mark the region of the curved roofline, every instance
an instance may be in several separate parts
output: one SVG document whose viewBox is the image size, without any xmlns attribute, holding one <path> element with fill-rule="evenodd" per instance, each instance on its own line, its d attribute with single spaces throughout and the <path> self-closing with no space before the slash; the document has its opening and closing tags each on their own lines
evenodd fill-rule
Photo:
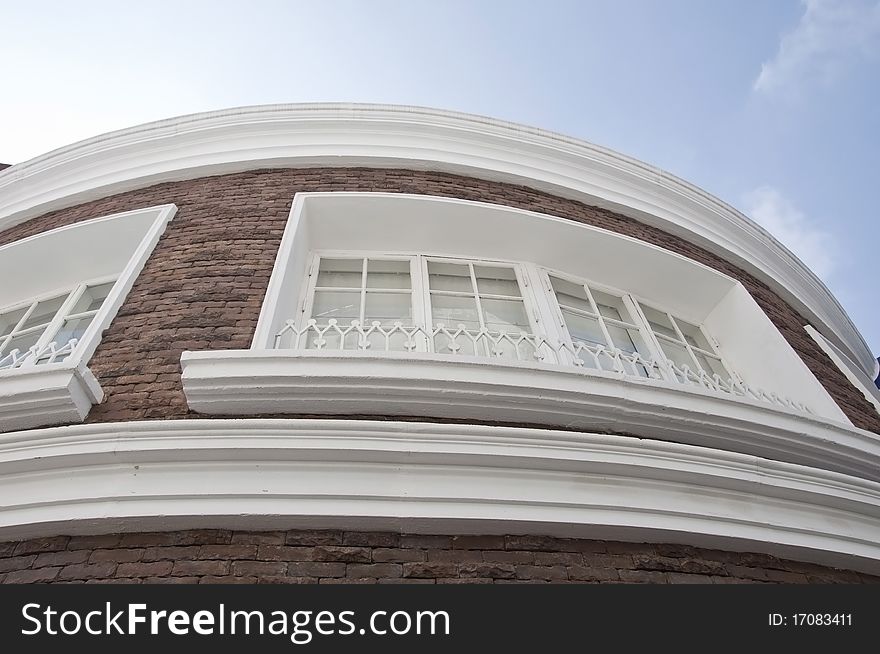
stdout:
<svg viewBox="0 0 880 654">
<path fill-rule="evenodd" d="M 360 165 L 439 170 L 527 186 L 612 209 L 709 249 L 764 281 L 871 374 L 877 362 L 855 325 L 822 281 L 771 234 L 730 205 L 690 183 L 659 168 L 601 146 L 550 131 L 481 116 L 413 106 L 347 103 L 309 103 L 249 106 L 185 115 L 114 131 L 68 145 L 0 171 L 0 230 L 53 210 L 154 183 L 257 168 Z"/>
</svg>

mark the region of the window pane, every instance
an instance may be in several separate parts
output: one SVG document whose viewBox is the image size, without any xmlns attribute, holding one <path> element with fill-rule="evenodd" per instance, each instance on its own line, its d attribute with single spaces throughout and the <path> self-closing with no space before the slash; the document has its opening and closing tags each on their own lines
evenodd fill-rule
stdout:
<svg viewBox="0 0 880 654">
<path fill-rule="evenodd" d="M 522 300 L 514 300 L 482 299 L 481 301 L 487 330 L 495 332 L 509 332 L 518 333 L 522 331 L 527 332 L 531 331 L 528 318 Z"/>
<path fill-rule="evenodd" d="M 457 329 L 459 324 L 464 324 L 466 329 L 479 330 L 480 324 L 477 312 L 475 299 L 471 297 L 463 297 L 439 295 L 433 294 L 431 297 L 432 317 L 435 326 L 440 323 L 444 324 L 447 329 Z"/>
<path fill-rule="evenodd" d="M 588 344 L 608 346 L 600 327 L 597 319 L 583 316 L 564 311 L 563 313 L 565 322 L 572 339 L 575 342 L 583 342 Z"/>
<path fill-rule="evenodd" d="M 683 334 L 687 342 L 691 345 L 712 353 L 714 350 L 705 337 L 699 327 L 684 321 L 676 317 L 676 323 Z"/>
<path fill-rule="evenodd" d="M 704 371 L 711 376 L 711 375 L 718 374 L 725 382 L 730 376 L 719 359 L 695 352 L 695 357 Z"/>
<path fill-rule="evenodd" d="M 686 366 L 691 370 L 695 370 L 695 363 L 688 353 L 686 349 L 682 346 L 664 339 L 658 339 L 662 349 L 667 358 L 679 366 Z"/>
<path fill-rule="evenodd" d="M 80 339 L 91 322 L 93 317 L 82 318 L 65 320 L 61 328 L 55 336 L 51 340 L 55 342 L 57 347 L 65 346 L 72 338 Z"/>
<path fill-rule="evenodd" d="M 582 310 L 590 313 L 594 313 L 583 286 L 555 277 L 550 276 L 551 284 L 555 291 L 557 299 L 560 305 Z"/>
<path fill-rule="evenodd" d="M 0 339 L 4 336 L 8 335 L 13 330 L 24 315 L 29 307 L 27 306 L 20 309 L 8 312 L 0 315 Z"/>
<path fill-rule="evenodd" d="M 318 277 L 316 284 L 317 287 L 361 288 L 363 259 L 329 259 L 321 258 Z"/>
<path fill-rule="evenodd" d="M 633 321 L 621 298 L 599 291 L 591 289 L 595 301 L 602 316 L 616 320 L 620 320 L 631 324 Z"/>
<path fill-rule="evenodd" d="M 615 347 L 629 353 L 642 353 L 647 356 L 648 351 L 638 331 L 634 329 L 628 329 L 615 325 L 606 323 L 606 327 Z"/>
<path fill-rule="evenodd" d="M 38 330 L 27 334 L 11 338 L 3 350 L 4 355 L 8 354 L 17 348 L 20 354 L 24 353 L 30 348 L 36 344 L 42 334 L 42 332 Z"/>
<path fill-rule="evenodd" d="M 429 285 L 432 290 L 443 290 L 473 293 L 473 286 L 470 277 L 469 269 L 467 265 L 437 262 L 428 261 Z"/>
<path fill-rule="evenodd" d="M 58 310 L 67 298 L 69 294 L 65 294 L 51 299 L 40 302 L 22 326 L 23 329 L 39 325 L 46 325 L 53 319 Z"/>
<path fill-rule="evenodd" d="M 373 260 L 369 260 L 367 272 L 367 288 L 396 289 L 411 289 L 410 270 L 410 261 Z"/>
<path fill-rule="evenodd" d="M 480 294 L 501 295 L 513 297 L 520 297 L 522 296 L 516 276 L 513 268 L 503 267 L 474 266 L 474 270 Z"/>
<path fill-rule="evenodd" d="M 365 323 L 368 327 L 373 320 L 391 324 L 397 321 L 410 325 L 412 318 L 412 308 L 411 295 L 407 293 L 392 293 L 368 292 L 366 296 Z"/>
<path fill-rule="evenodd" d="M 649 323 L 653 331 L 657 334 L 664 335 L 679 341 L 678 336 L 667 315 L 643 304 L 642 308 Z"/>
<path fill-rule="evenodd" d="M 316 291 L 312 309 L 312 317 L 320 324 L 326 324 L 330 318 L 334 318 L 343 325 L 348 325 L 353 320 L 360 320 L 360 292 L 330 291 Z"/>
<path fill-rule="evenodd" d="M 100 308 L 104 300 L 112 288 L 115 282 L 109 282 L 109 283 L 88 287 L 81 296 L 67 315 L 82 313 L 89 311 L 95 311 Z"/>
</svg>

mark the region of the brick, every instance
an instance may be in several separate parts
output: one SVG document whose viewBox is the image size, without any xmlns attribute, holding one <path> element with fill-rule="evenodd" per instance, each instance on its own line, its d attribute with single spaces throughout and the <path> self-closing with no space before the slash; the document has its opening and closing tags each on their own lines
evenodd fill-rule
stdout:
<svg viewBox="0 0 880 654">
<path fill-rule="evenodd" d="M 584 561 L 583 555 L 579 553 L 569 552 L 536 552 L 534 561 L 536 565 L 570 565 L 582 565 Z"/>
<path fill-rule="evenodd" d="M 38 556 L 31 554 L 33 555 L 22 556 L 18 556 L 0 559 L 0 573 L 30 568 Z"/>
<path fill-rule="evenodd" d="M 417 562 L 403 564 L 403 577 L 422 578 L 453 577 L 459 576 L 459 565 L 454 563 L 442 562 Z"/>
<path fill-rule="evenodd" d="M 150 577 L 142 579 L 142 584 L 197 584 L 200 578 L 191 576 L 187 577 L 181 577 L 163 576 L 161 577 Z"/>
<path fill-rule="evenodd" d="M 710 575 L 681 573 L 673 572 L 669 572 L 667 576 L 669 583 L 674 584 L 709 584 L 713 583 Z"/>
<path fill-rule="evenodd" d="M 428 585 L 435 584 L 435 579 L 419 578 L 401 578 L 378 578 L 376 583 L 380 585 L 397 584 L 411 584 Z"/>
<path fill-rule="evenodd" d="M 573 566 L 567 566 L 568 579 L 575 581 L 600 582 L 612 582 L 620 580 L 619 572 L 615 569 L 609 568 L 597 568 L 586 566 L 571 565 Z"/>
<path fill-rule="evenodd" d="M 313 560 L 314 554 L 314 547 L 308 547 L 286 546 L 266 545 L 259 545 L 256 558 L 259 560 L 274 561 L 309 561 Z"/>
<path fill-rule="evenodd" d="M 288 575 L 293 576 L 318 577 L 343 577 L 346 573 L 346 563 L 317 562 L 293 562 L 288 564 Z"/>
<path fill-rule="evenodd" d="M 257 583 L 257 577 L 251 576 L 204 576 L 199 579 L 199 584 L 252 584 Z"/>
<path fill-rule="evenodd" d="M 38 555 L 32 565 L 32 567 L 37 568 L 51 566 L 61 566 L 78 563 L 85 563 L 91 554 L 90 550 L 75 550 L 73 551 L 64 551 L 43 553 Z"/>
<path fill-rule="evenodd" d="M 356 563 L 369 563 L 371 560 L 371 550 L 365 547 L 315 546 L 312 552 L 312 560 L 317 561 Z"/>
<path fill-rule="evenodd" d="M 188 561 L 178 561 L 174 562 L 171 574 L 175 576 L 204 575 L 210 575 L 223 576 L 229 573 L 230 565 L 230 561 L 197 560 L 197 561 L 190 560 Z"/>
<path fill-rule="evenodd" d="M 524 551 L 485 551 L 482 553 L 484 562 L 523 564 L 530 564 L 535 562 L 535 553 Z"/>
<path fill-rule="evenodd" d="M 112 549 L 94 550 L 89 558 L 89 563 L 98 563 L 107 561 L 114 562 L 132 562 L 141 560 L 144 557 L 145 549 L 127 549 L 119 548 L 117 549 Z"/>
<path fill-rule="evenodd" d="M 6 576 L 4 583 L 9 584 L 19 584 L 42 583 L 50 582 L 56 578 L 61 568 L 59 567 L 47 567 L 43 568 L 30 570 L 20 570 L 9 572 Z"/>
<path fill-rule="evenodd" d="M 232 575 L 253 576 L 257 577 L 264 576 L 278 576 L 286 574 L 288 564 L 284 562 L 252 561 L 234 561 L 232 564 Z"/>
<path fill-rule="evenodd" d="M 399 546 L 400 542 L 400 534 L 389 532 L 345 532 L 343 536 L 343 544 L 347 546 L 375 547 L 380 548 L 395 548 Z"/>
<path fill-rule="evenodd" d="M 58 580 L 84 580 L 88 579 L 110 577 L 114 574 L 117 564 L 113 562 L 92 563 L 68 565 L 62 568 L 58 575 Z"/>
<path fill-rule="evenodd" d="M 516 578 L 516 570 L 515 566 L 511 564 L 491 563 L 466 563 L 459 566 L 459 573 L 461 577 L 489 578 L 493 579 L 500 578 Z"/>
<path fill-rule="evenodd" d="M 455 536 L 452 540 L 452 545 L 453 549 L 478 550 L 497 550 L 504 549 L 505 544 L 505 540 L 504 536 Z"/>
<path fill-rule="evenodd" d="M 342 531 L 335 531 L 319 530 L 317 531 L 291 531 L 286 533 L 285 542 L 288 545 L 311 546 L 320 545 L 342 545 Z"/>
<path fill-rule="evenodd" d="M 780 583 L 793 584 L 802 584 L 807 583 L 807 577 L 802 573 L 792 572 L 780 570 L 766 570 L 767 580 Z"/>
<path fill-rule="evenodd" d="M 434 549 L 447 549 L 452 547 L 452 536 L 436 535 L 406 534 L 400 535 L 400 548 L 407 548 Z"/>
<path fill-rule="evenodd" d="M 170 575 L 174 564 L 172 561 L 157 561 L 155 562 L 137 562 L 121 563 L 117 568 L 115 573 L 117 577 L 148 577 Z"/>
<path fill-rule="evenodd" d="M 283 545 L 285 540 L 285 532 L 261 532 L 257 533 L 245 532 L 234 532 L 231 538 L 231 544 L 256 545 Z"/>
<path fill-rule="evenodd" d="M 426 560 L 426 551 L 415 549 L 389 548 L 377 548 L 372 551 L 372 561 L 377 563 L 386 562 L 417 562 Z"/>
<path fill-rule="evenodd" d="M 202 545 L 198 554 L 198 559 L 252 559 L 256 557 L 258 549 L 257 545 L 230 544 L 228 545 Z"/>
<path fill-rule="evenodd" d="M 12 555 L 14 550 L 18 543 L 14 541 L 9 541 L 5 542 L 0 542 L 0 557 L 7 557 Z"/>
<path fill-rule="evenodd" d="M 631 583 L 645 583 L 664 584 L 668 583 L 667 573 L 655 571 L 635 570 L 619 570 L 620 582 Z"/>
<path fill-rule="evenodd" d="M 70 536 L 59 536 L 57 537 L 33 539 L 19 542 L 14 551 L 14 555 L 24 555 L 37 553 L 52 552 L 58 551 L 66 549 Z"/>
<path fill-rule="evenodd" d="M 477 550 L 427 550 L 427 560 L 432 562 L 437 561 L 442 562 L 465 563 L 481 562 L 483 559 L 482 552 Z"/>
<path fill-rule="evenodd" d="M 350 578 L 358 578 L 373 577 L 378 578 L 385 577 L 394 578 L 402 576 L 403 567 L 399 564 L 393 563 L 374 563 L 372 564 L 348 564 L 345 577 Z"/>
<path fill-rule="evenodd" d="M 167 547 L 150 547 L 145 550 L 141 560 L 147 562 L 151 561 L 172 560 L 172 561 L 197 557 L 200 550 L 200 546 L 169 546 Z"/>
<path fill-rule="evenodd" d="M 71 536 L 66 549 L 73 550 L 86 550 L 106 548 L 111 548 L 117 546 L 121 539 L 121 534 L 103 534 L 99 535 L 79 536 Z"/>
</svg>

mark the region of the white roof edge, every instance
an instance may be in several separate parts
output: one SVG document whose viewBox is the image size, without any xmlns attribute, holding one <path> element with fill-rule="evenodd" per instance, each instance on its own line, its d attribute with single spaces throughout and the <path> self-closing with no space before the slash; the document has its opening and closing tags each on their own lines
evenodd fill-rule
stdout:
<svg viewBox="0 0 880 654">
<path fill-rule="evenodd" d="M 157 182 L 265 167 L 316 165 L 373 165 L 428 168 L 523 184 L 615 210 L 703 246 L 757 276 L 790 303 L 871 375 L 877 364 L 867 344 L 835 297 L 811 270 L 765 230 L 729 204 L 668 172 L 598 145 L 545 130 L 481 116 L 413 106 L 347 103 L 308 103 L 240 107 L 171 118 L 103 134 L 52 151 L 0 171 L 0 231 L 46 212 Z"/>
</svg>

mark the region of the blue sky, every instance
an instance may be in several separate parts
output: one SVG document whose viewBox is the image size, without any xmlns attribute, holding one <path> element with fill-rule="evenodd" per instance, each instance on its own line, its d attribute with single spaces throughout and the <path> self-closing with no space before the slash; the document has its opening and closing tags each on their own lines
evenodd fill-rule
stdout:
<svg viewBox="0 0 880 654">
<path fill-rule="evenodd" d="M 353 101 L 415 104 L 483 114 L 558 131 L 604 145 L 662 167 L 710 191 L 762 223 L 818 273 L 837 296 L 876 353 L 880 352 L 880 299 L 877 294 L 878 202 L 874 196 L 880 182 L 880 0 L 597 0 L 524 2 L 512 0 L 285 1 L 59 2 L 24 3 L 0 0 L 0 59 L 4 62 L 0 92 L 0 161 L 14 163 L 80 139 L 138 123 L 186 113 L 250 104 L 311 101 Z"/>
</svg>

